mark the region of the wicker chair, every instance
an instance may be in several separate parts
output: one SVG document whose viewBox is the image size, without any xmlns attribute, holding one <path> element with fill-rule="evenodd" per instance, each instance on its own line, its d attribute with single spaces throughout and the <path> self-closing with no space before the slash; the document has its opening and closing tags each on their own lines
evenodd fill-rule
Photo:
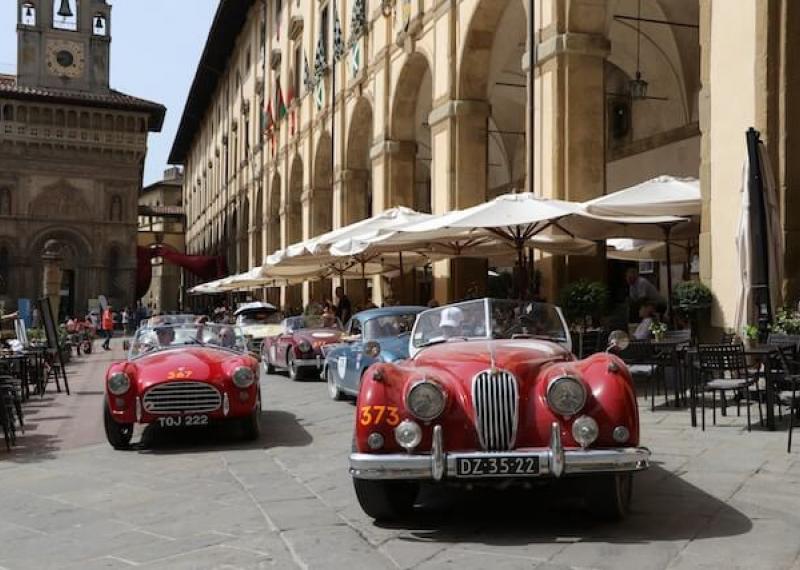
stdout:
<svg viewBox="0 0 800 570">
<path fill-rule="evenodd" d="M 726 391 L 744 392 L 747 410 L 747 430 L 751 431 L 750 389 L 755 388 L 760 420 L 763 424 L 763 415 L 761 407 L 761 398 L 757 380 L 757 376 L 752 376 L 748 368 L 743 345 L 738 343 L 735 344 L 714 344 L 698 345 L 698 357 L 701 387 L 702 429 L 705 429 L 705 394 L 710 391 L 712 395 L 712 421 L 716 425 L 716 393 L 721 392 L 723 411 L 727 408 Z M 740 415 L 741 400 L 737 399 L 737 415 Z"/>
</svg>

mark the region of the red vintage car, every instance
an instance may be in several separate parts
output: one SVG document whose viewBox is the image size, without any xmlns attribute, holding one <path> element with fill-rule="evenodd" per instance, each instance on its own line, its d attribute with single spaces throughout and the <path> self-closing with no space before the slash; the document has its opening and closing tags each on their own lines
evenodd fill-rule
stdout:
<svg viewBox="0 0 800 570">
<path fill-rule="evenodd" d="M 268 373 L 272 373 L 276 368 L 287 369 L 290 379 L 297 380 L 304 378 L 319 378 L 325 363 L 323 350 L 326 346 L 339 343 L 343 333 L 343 327 L 337 318 L 318 315 L 288 317 L 282 321 L 280 334 L 265 338 L 262 347 L 262 361 Z"/>
<path fill-rule="evenodd" d="M 104 425 L 108 441 L 115 449 L 124 449 L 130 445 L 135 424 L 156 424 L 164 428 L 202 426 L 219 420 L 238 421 L 246 439 L 256 439 L 260 433 L 261 400 L 258 361 L 248 354 L 245 339 L 237 327 L 222 325 L 185 323 L 181 324 L 160 324 L 140 328 L 130 344 L 127 361 L 114 363 L 108 369 L 105 382 Z"/>
<path fill-rule="evenodd" d="M 358 397 L 353 451 L 350 457 L 350 469 L 360 506 L 375 519 L 391 519 L 411 511 L 421 483 L 501 486 L 551 482 L 557 479 L 581 477 L 587 506 L 599 516 L 619 519 L 626 514 L 631 498 L 633 473 L 648 467 L 650 451 L 639 445 L 638 405 L 630 375 L 624 363 L 612 353 L 600 353 L 578 361 L 571 352 L 570 336 L 560 310 L 549 304 L 481 299 L 428 310 L 418 316 L 410 340 L 410 360 L 375 364 L 366 371 Z M 628 338 L 622 333 L 612 333 L 610 343 L 624 346 Z M 365 346 L 365 352 L 380 350 L 377 346 Z"/>
</svg>

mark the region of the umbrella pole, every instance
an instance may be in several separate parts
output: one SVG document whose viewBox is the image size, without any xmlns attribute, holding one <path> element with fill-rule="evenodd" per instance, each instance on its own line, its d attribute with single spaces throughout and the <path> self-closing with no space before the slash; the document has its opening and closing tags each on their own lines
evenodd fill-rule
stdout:
<svg viewBox="0 0 800 570">
<path fill-rule="evenodd" d="M 368 291 L 367 282 L 365 276 L 365 261 L 361 260 L 361 269 L 363 288 L 363 293 L 364 301 L 365 307 L 367 303 L 367 299 Z"/>
<path fill-rule="evenodd" d="M 524 261 L 523 245 L 518 239 L 516 245 L 517 250 L 518 264 L 518 296 L 520 300 L 524 300 L 525 271 Z"/>
<path fill-rule="evenodd" d="M 398 299 L 401 303 L 405 301 L 404 267 L 403 264 L 403 255 L 402 250 L 398 252 L 399 254 L 399 262 L 400 280 L 400 284 L 399 291 L 401 299 Z"/>
<path fill-rule="evenodd" d="M 672 308 L 672 296 L 673 284 L 671 268 L 672 265 L 671 260 L 670 235 L 671 231 L 671 226 L 666 226 L 665 231 L 666 262 L 667 266 L 667 287 L 668 291 L 667 304 L 667 310 L 669 317 L 669 323 L 674 326 L 674 318 Z"/>
</svg>

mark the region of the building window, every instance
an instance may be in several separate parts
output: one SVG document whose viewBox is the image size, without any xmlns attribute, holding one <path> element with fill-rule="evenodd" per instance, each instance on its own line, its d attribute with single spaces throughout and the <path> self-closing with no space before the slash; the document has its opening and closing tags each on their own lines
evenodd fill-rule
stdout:
<svg viewBox="0 0 800 570">
<path fill-rule="evenodd" d="M 245 76 L 249 76 L 250 69 L 252 64 L 251 53 L 250 49 L 249 48 L 246 52 L 245 61 Z"/>
<path fill-rule="evenodd" d="M 36 14 L 37 16 L 36 7 L 32 3 L 27 2 L 21 6 L 20 19 L 20 24 L 27 26 L 36 26 Z"/>
<path fill-rule="evenodd" d="M 249 116 L 245 118 L 244 125 L 244 158 L 247 159 L 250 154 L 250 121 Z"/>
<path fill-rule="evenodd" d="M 116 195 L 112 197 L 110 208 L 109 217 L 110 221 L 122 221 L 122 201 L 119 195 Z"/>
<path fill-rule="evenodd" d="M 11 210 L 12 206 L 11 199 L 11 193 L 9 188 L 0 188 L 0 215 L 11 215 Z"/>
<path fill-rule="evenodd" d="M 294 83 L 293 88 L 294 96 L 298 97 L 302 96 L 303 76 L 304 71 L 303 64 L 302 35 L 295 44 L 294 63 Z"/>
<path fill-rule="evenodd" d="M 10 270 L 10 254 L 8 248 L 3 245 L 0 249 L 0 295 L 5 295 L 9 293 Z"/>
<path fill-rule="evenodd" d="M 2 113 L 2 120 L 7 121 L 14 121 L 14 108 L 11 104 L 7 104 L 3 106 Z"/>
<path fill-rule="evenodd" d="M 329 5 L 325 4 L 321 9 L 320 14 L 320 31 L 322 39 L 322 43 L 326 62 L 328 61 L 328 54 L 330 53 L 329 44 L 329 36 L 330 22 Z"/>
<path fill-rule="evenodd" d="M 57 0 L 53 2 L 53 28 L 72 31 L 78 31 L 78 16 L 79 4 L 78 0 Z"/>
</svg>

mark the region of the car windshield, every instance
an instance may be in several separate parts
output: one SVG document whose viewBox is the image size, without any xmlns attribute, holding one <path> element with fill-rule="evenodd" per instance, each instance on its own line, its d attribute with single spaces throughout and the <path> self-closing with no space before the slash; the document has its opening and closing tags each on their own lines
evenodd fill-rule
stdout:
<svg viewBox="0 0 800 570">
<path fill-rule="evenodd" d="M 206 323 L 207 324 L 183 324 L 159 325 L 140 329 L 136 334 L 130 346 L 129 357 L 133 358 L 158 351 L 189 346 L 205 346 L 224 349 L 239 352 L 245 352 L 246 348 L 245 338 L 238 327 Z"/>
<path fill-rule="evenodd" d="M 241 326 L 279 324 L 281 319 L 279 312 L 272 310 L 260 310 L 248 311 L 241 313 L 237 316 L 236 325 Z"/>
<path fill-rule="evenodd" d="M 413 346 L 417 348 L 451 339 L 460 339 L 464 340 L 483 339 L 539 338 L 568 344 L 568 331 L 559 309 L 551 304 L 508 300 L 482 299 L 449 305 L 423 312 L 419 315 L 413 334 Z"/>
<path fill-rule="evenodd" d="M 363 332 L 364 340 L 372 340 L 382 338 L 393 337 L 405 334 L 410 333 L 416 319 L 417 313 L 411 313 L 407 314 L 393 314 L 380 316 L 369 319 L 364 323 Z"/>
<path fill-rule="evenodd" d="M 145 328 L 150 327 L 150 328 L 161 325 L 190 324 L 194 323 L 199 317 L 192 314 L 182 314 L 172 315 L 167 314 L 163 315 L 156 315 L 142 321 L 140 327 Z"/>
<path fill-rule="evenodd" d="M 341 323 L 337 317 L 330 315 L 307 315 L 303 316 L 292 317 L 286 320 L 286 328 L 290 331 L 294 331 L 304 329 L 329 328 L 339 330 L 343 329 Z"/>
</svg>

